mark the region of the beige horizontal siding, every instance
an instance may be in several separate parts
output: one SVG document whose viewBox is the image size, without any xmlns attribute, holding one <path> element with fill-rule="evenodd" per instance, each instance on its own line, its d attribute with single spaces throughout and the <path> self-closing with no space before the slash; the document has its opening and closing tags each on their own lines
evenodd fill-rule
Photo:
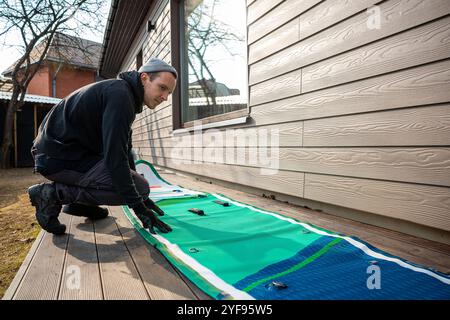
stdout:
<svg viewBox="0 0 450 320">
<path fill-rule="evenodd" d="M 279 100 L 251 108 L 251 116 L 258 125 L 280 122 L 301 120 L 350 114 L 372 111 L 392 109 L 429 104 L 444 103 L 450 101 L 450 59 L 438 62 L 395 72 L 329 88 L 296 96 L 291 98 Z"/>
<path fill-rule="evenodd" d="M 374 43 L 322 61 L 304 68 L 302 75 L 302 93 L 361 79 L 443 59 L 450 57 L 450 16 L 409 30 Z"/>
<path fill-rule="evenodd" d="M 255 105 L 263 103 L 270 101 L 281 99 L 287 97 L 300 94 L 301 90 L 301 69 L 276 78 L 274 81 L 269 81 L 250 87 L 250 105 Z"/>
<path fill-rule="evenodd" d="M 156 20 L 155 25 L 155 29 L 148 33 L 148 37 L 143 44 L 143 52 L 144 60 L 147 60 L 151 57 L 157 57 L 156 51 L 160 48 L 170 45 L 170 11 L 168 5 L 167 7 Z"/>
<path fill-rule="evenodd" d="M 279 5 L 255 22 L 248 27 L 248 43 L 250 44 L 279 27 L 290 20 L 296 17 L 313 6 L 322 0 L 310 0 L 294 1 L 290 1 L 284 1 Z"/>
<path fill-rule="evenodd" d="M 248 6 L 249 4 L 247 19 L 247 24 L 250 24 L 268 12 L 269 12 L 276 6 L 280 3 L 284 1 L 285 0 L 259 0 L 257 1 L 251 1 L 253 2 L 248 1 Z"/>
<path fill-rule="evenodd" d="M 272 191 L 302 197 L 313 200 L 328 203 L 398 219 L 404 220 L 444 230 L 450 230 L 450 202 L 450 188 L 398 182 L 383 181 L 306 173 L 303 179 L 303 173 L 298 173 L 280 170 L 276 175 L 261 175 L 258 168 L 252 168 L 219 164 L 202 163 L 198 164 L 190 164 L 188 171 L 185 164 L 179 163 L 174 159 L 155 157 L 143 152 L 144 157 L 156 165 L 172 168 L 204 176 Z"/>
<path fill-rule="evenodd" d="M 331 174 L 345 176 L 408 182 L 446 186 L 450 186 L 450 148 L 439 147 L 435 148 L 368 148 L 306 148 L 300 149 L 284 148 L 280 149 L 280 168 L 284 170 L 300 170 L 305 172 Z"/>
<path fill-rule="evenodd" d="M 147 125 L 147 123 L 157 121 L 157 120 L 165 118 L 172 115 L 172 107 L 171 103 L 165 103 L 167 104 L 162 103 L 161 105 L 157 107 L 157 109 L 147 112 L 144 111 L 140 114 L 136 116 L 136 119 L 133 124 L 133 128 L 138 128 Z M 144 106 L 144 110 L 146 109 L 150 110 Z"/>
<path fill-rule="evenodd" d="M 263 58 L 272 53 L 279 51 L 284 48 L 298 41 L 300 28 L 299 18 L 297 18 L 279 28 L 252 44 L 248 47 L 249 53 L 249 65 Z"/>
<path fill-rule="evenodd" d="M 450 13 L 450 0 L 390 0 L 380 4 L 381 20 L 382 27 L 378 29 L 369 29 L 367 25 L 368 15 L 365 11 L 339 23 L 282 51 L 277 53 L 250 66 L 249 83 L 252 85 L 316 62 L 340 53 L 411 28 L 423 23 Z"/>
<path fill-rule="evenodd" d="M 164 102 L 154 110 L 151 110 L 145 106 L 142 113 L 137 115 L 132 127 L 133 131 L 133 147 L 141 141 L 145 141 L 149 139 L 157 139 L 166 138 L 171 136 L 173 120 L 172 119 L 172 107 L 171 98 L 166 102 Z M 155 23 L 156 29 L 148 33 L 145 39 L 141 44 L 143 52 L 144 62 L 152 57 L 157 57 L 170 63 L 170 6 L 168 4 L 156 19 Z"/>
<path fill-rule="evenodd" d="M 139 133 L 137 133 L 133 132 L 133 141 L 150 140 L 155 139 L 159 139 L 169 137 L 171 136 L 173 129 L 172 130 L 172 125 L 168 125 L 164 127 L 150 124 L 148 129 Z"/>
<path fill-rule="evenodd" d="M 153 131 L 158 130 L 162 128 L 171 127 L 172 125 L 172 117 L 170 114 L 169 116 L 156 120 L 158 121 L 150 122 L 146 123 L 145 125 L 135 129 L 132 134 L 149 133 Z"/>
<path fill-rule="evenodd" d="M 303 173 L 287 172 L 279 170 L 274 174 L 263 174 L 262 169 L 237 166 L 232 166 L 221 164 L 212 164 L 206 163 L 190 164 L 187 168 L 186 164 L 174 159 L 155 157 L 143 150 L 143 155 L 154 164 L 189 172 L 195 174 L 240 184 L 291 195 L 298 196 L 303 195 Z"/>
<path fill-rule="evenodd" d="M 354 14 L 366 9 L 381 0 L 334 0 L 332 1 L 321 1 L 318 5 L 303 13 L 300 16 L 269 33 L 257 41 L 249 45 L 249 65 L 285 48 L 330 26 Z"/>
<path fill-rule="evenodd" d="M 450 231 L 450 188 L 411 184 L 368 180 L 334 176 L 320 175 L 307 173 L 305 176 L 305 198 L 369 212 L 376 214 L 413 222 L 448 231 Z"/>
<path fill-rule="evenodd" d="M 144 56 L 149 58 L 152 57 L 159 57 L 164 54 L 161 53 L 169 51 L 170 53 L 170 21 L 168 21 L 168 24 L 164 27 L 167 29 L 161 30 L 165 33 L 160 33 L 156 35 L 155 36 L 151 46 L 146 49 L 149 51 L 146 51 Z"/>
<path fill-rule="evenodd" d="M 445 145 L 450 146 L 450 104 L 443 104 L 377 112 L 304 121 L 303 145 L 312 147 L 317 146 L 411 146 L 434 146 Z"/>
<path fill-rule="evenodd" d="M 304 13 L 300 17 L 300 36 L 299 40 L 303 39 L 331 26 L 334 24 L 346 19 L 351 16 L 359 12 L 364 11 L 374 5 L 383 1 L 380 0 L 333 0 L 331 1 L 323 1 L 312 9 Z"/>
<path fill-rule="evenodd" d="M 265 167 L 283 170 L 327 174 L 385 180 L 445 186 L 450 186 L 450 148 L 442 147 L 414 148 L 416 147 L 390 148 L 282 148 L 277 149 L 269 148 L 225 148 L 217 147 L 202 148 L 194 146 L 167 148 L 151 148 L 151 155 L 161 157 L 188 161 L 193 160 L 254 167 Z"/>
<path fill-rule="evenodd" d="M 233 129 L 226 129 L 222 130 L 212 129 L 206 131 L 201 135 L 197 132 L 161 139 L 150 140 L 146 138 L 138 140 L 136 135 L 133 139 L 133 146 L 138 147 L 156 147 L 163 148 L 186 147 L 186 141 L 193 145 L 194 137 L 200 136 L 202 145 L 206 146 L 214 144 L 226 147 L 243 147 L 270 146 L 274 145 L 288 147 L 294 147 L 301 146 L 302 140 L 303 122 L 279 124 L 257 127 L 253 127 Z"/>
<path fill-rule="evenodd" d="M 141 125 L 133 128 L 133 133 L 138 134 L 136 133 L 148 132 L 153 130 L 156 128 L 160 128 L 170 126 L 172 123 L 171 118 L 172 120 L 172 116 L 170 113 L 168 116 L 162 117 L 156 120 L 152 120 L 147 117 L 146 117 L 141 120 L 140 121 Z"/>
</svg>

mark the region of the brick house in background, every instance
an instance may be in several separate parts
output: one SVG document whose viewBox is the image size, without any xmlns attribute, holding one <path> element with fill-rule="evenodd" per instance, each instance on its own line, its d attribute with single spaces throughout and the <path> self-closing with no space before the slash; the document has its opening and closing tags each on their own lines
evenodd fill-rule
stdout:
<svg viewBox="0 0 450 320">
<path fill-rule="evenodd" d="M 102 44 L 92 41 L 59 33 L 54 37 L 42 64 L 28 86 L 27 93 L 37 95 L 52 97 L 62 98 L 81 87 L 94 82 L 97 80 L 97 73 Z M 36 46 L 31 55 L 31 61 L 37 61 L 40 51 L 46 43 L 42 42 Z M 10 76 L 15 63 L 2 73 L 5 76 Z"/>
</svg>

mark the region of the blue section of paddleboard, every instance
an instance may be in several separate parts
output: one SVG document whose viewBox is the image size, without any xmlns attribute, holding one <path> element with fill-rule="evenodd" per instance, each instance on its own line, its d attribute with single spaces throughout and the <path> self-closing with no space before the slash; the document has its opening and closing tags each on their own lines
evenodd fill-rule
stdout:
<svg viewBox="0 0 450 320">
<path fill-rule="evenodd" d="M 247 292 L 256 299 L 315 300 L 327 299 L 340 300 L 392 300 L 396 299 L 409 300 L 420 300 L 427 299 L 450 300 L 450 286 L 427 274 L 414 271 L 387 260 L 375 259 L 349 243 L 343 240 L 312 262 L 295 271 L 280 276 L 260 284 Z M 243 290 L 253 283 L 288 270 L 310 257 L 335 239 L 324 235 L 289 259 L 271 265 L 249 276 L 234 284 L 236 288 Z M 288 286 L 285 288 L 280 288 L 273 285 L 273 280 Z"/>
</svg>

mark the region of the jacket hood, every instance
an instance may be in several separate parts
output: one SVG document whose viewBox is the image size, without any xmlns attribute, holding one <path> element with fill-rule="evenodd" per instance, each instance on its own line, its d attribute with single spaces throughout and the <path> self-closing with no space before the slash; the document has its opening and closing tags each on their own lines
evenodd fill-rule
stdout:
<svg viewBox="0 0 450 320">
<path fill-rule="evenodd" d="M 144 90 L 144 89 L 141 82 L 139 73 L 136 71 L 126 71 L 128 72 L 123 72 L 118 75 L 118 78 L 123 80 L 127 82 L 132 90 L 133 95 L 135 99 L 135 112 L 137 113 L 141 113 L 143 108 Z"/>
</svg>

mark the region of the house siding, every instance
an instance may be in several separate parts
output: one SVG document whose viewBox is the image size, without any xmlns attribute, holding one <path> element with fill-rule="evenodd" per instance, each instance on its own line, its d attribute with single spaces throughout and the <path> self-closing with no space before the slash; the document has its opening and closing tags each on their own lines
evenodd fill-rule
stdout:
<svg viewBox="0 0 450 320">
<path fill-rule="evenodd" d="M 232 159 L 207 158 L 202 162 L 184 164 L 179 160 L 211 152 L 205 134 L 200 149 L 181 144 L 182 136 L 172 136 L 172 102 L 166 102 L 154 111 L 147 109 L 134 122 L 133 147 L 142 157 L 156 164 L 212 178 L 368 213 L 411 222 L 446 232 L 450 230 L 450 2 L 446 0 L 358 0 L 337 0 L 333 1 L 305 0 L 265 1 L 248 1 L 248 50 L 251 123 L 241 127 L 245 130 L 255 128 L 257 136 L 264 130 L 277 129 L 279 142 L 279 171 L 272 175 L 260 175 L 264 165 L 252 164 L 238 164 Z M 149 17 L 155 13 L 156 30 L 148 34 L 143 26 L 121 70 L 133 69 L 134 58 L 143 45 L 144 60 L 156 56 L 170 62 L 170 9 L 168 1 L 162 1 L 149 12 Z M 223 153 L 240 152 L 246 156 L 264 144 L 250 144 L 234 147 L 234 139 L 223 142 Z M 379 8 L 381 28 L 370 29 L 367 24 L 370 14 L 366 9 L 375 5 Z"/>
</svg>

